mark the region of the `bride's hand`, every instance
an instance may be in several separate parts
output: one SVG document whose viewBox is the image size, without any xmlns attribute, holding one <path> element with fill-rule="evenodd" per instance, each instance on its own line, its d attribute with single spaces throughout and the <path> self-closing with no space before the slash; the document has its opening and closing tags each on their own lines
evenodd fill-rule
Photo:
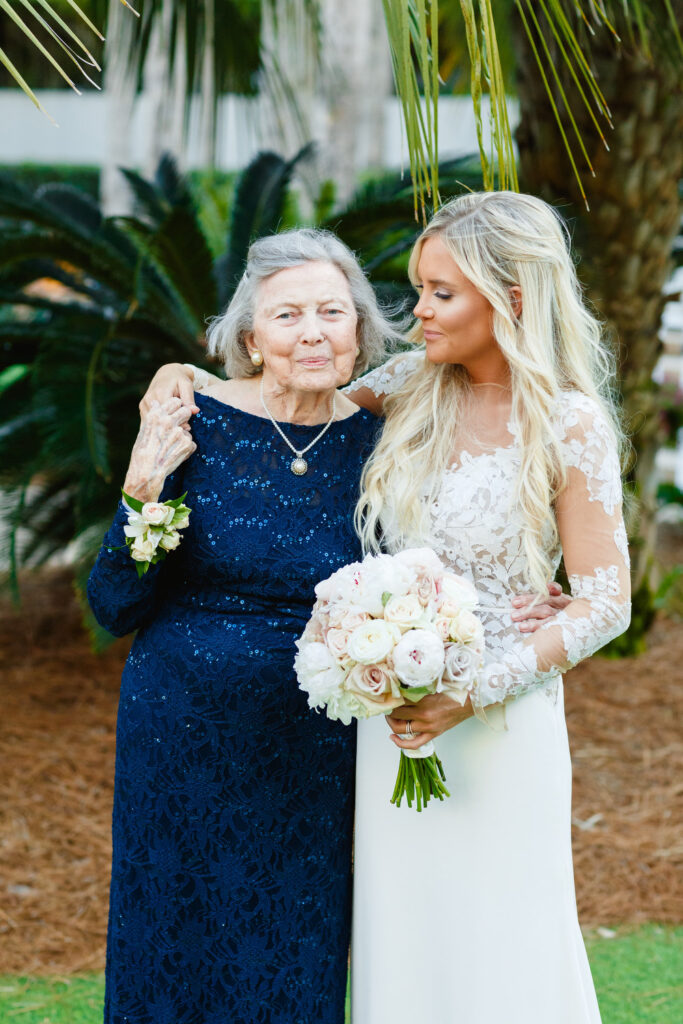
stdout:
<svg viewBox="0 0 683 1024">
<path fill-rule="evenodd" d="M 164 365 L 157 371 L 140 403 L 140 412 L 143 417 L 149 413 L 154 401 L 161 405 L 173 398 L 179 398 L 182 404 L 190 409 L 192 414 L 199 412 L 194 402 L 194 377 L 192 371 L 182 364 L 178 363 L 171 363 Z M 189 431 L 189 423 L 186 427 Z"/>
<path fill-rule="evenodd" d="M 468 698 L 463 707 L 444 694 L 434 694 L 425 697 L 415 705 L 404 705 L 396 709 L 393 714 L 387 717 L 387 721 L 392 731 L 390 738 L 399 749 L 416 749 L 469 718 L 475 714 Z M 415 735 L 412 739 L 404 739 L 408 720 Z"/>
<path fill-rule="evenodd" d="M 188 428 L 192 408 L 182 404 L 178 398 L 172 398 L 163 404 L 152 402 L 148 411 L 143 413 L 139 432 L 132 450 L 131 458 L 123 489 L 126 494 L 143 502 L 155 502 L 161 493 L 166 478 L 197 449 Z"/>
<path fill-rule="evenodd" d="M 571 598 L 564 594 L 559 584 L 553 582 L 548 585 L 548 596 L 547 600 L 536 605 L 532 608 L 528 607 L 533 599 L 533 595 L 529 594 L 520 595 L 513 599 L 512 603 L 515 610 L 510 617 L 517 624 L 520 631 L 526 633 L 533 633 L 540 627 L 544 620 L 552 617 L 565 608 L 571 602 Z"/>
</svg>

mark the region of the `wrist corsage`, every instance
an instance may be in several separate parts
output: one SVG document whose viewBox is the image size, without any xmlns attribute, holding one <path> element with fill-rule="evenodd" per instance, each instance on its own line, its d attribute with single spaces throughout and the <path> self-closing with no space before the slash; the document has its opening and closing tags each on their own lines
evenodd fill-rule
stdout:
<svg viewBox="0 0 683 1024">
<path fill-rule="evenodd" d="M 144 503 L 128 495 L 122 490 L 123 499 L 128 511 L 128 525 L 124 526 L 126 543 L 135 562 L 139 578 L 147 572 L 151 564 L 155 564 L 165 558 L 168 551 L 173 550 L 179 546 L 181 538 L 179 531 L 188 526 L 191 509 L 183 504 L 187 492 L 180 497 L 163 503 L 155 502 Z"/>
</svg>

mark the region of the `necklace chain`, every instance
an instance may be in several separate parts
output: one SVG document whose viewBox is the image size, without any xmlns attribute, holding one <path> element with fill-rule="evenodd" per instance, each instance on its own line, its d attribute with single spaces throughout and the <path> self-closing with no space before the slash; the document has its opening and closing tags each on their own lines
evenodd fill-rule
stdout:
<svg viewBox="0 0 683 1024">
<path fill-rule="evenodd" d="M 262 405 L 268 417 L 278 433 L 296 457 L 290 465 L 291 471 L 296 475 L 302 475 L 306 473 L 308 468 L 308 464 L 302 456 L 308 451 L 320 440 L 330 427 L 336 416 L 336 390 L 333 394 L 332 413 L 329 420 L 317 436 L 304 448 L 300 450 L 296 449 L 284 433 L 267 406 L 264 393 L 264 381 L 262 375 L 260 385 L 260 396 Z"/>
</svg>

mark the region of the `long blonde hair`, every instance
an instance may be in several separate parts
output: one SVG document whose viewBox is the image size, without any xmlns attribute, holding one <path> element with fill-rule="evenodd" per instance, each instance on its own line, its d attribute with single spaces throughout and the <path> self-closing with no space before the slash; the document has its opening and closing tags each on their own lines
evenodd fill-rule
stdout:
<svg viewBox="0 0 683 1024">
<path fill-rule="evenodd" d="M 422 246 L 428 237 L 439 236 L 463 274 L 493 307 L 492 332 L 510 368 L 513 418 L 522 455 L 514 497 L 523 517 L 523 543 L 528 565 L 528 584 L 537 595 L 544 594 L 553 573 L 550 554 L 558 539 L 552 504 L 566 483 L 566 468 L 553 424 L 561 392 L 575 388 L 598 404 L 619 445 L 622 437 L 611 396 L 612 361 L 603 341 L 600 324 L 585 306 L 570 253 L 567 227 L 553 208 L 536 197 L 504 191 L 463 195 L 440 209 L 415 244 L 409 264 L 409 277 L 415 285 Z M 366 550 L 376 550 L 382 543 L 391 550 L 425 541 L 428 528 L 427 508 L 437 497 L 443 472 L 451 461 L 462 402 L 470 386 L 468 371 L 460 364 L 433 365 L 426 362 L 385 403 L 386 420 L 380 440 L 363 473 L 355 524 Z M 522 290 L 522 314 L 517 318 L 510 290 L 515 285 Z M 413 329 L 412 340 L 423 341 L 420 324 Z"/>
</svg>

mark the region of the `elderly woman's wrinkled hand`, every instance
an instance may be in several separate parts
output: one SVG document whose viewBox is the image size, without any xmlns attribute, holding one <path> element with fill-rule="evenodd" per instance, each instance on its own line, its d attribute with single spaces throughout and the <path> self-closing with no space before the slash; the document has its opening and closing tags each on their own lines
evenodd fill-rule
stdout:
<svg viewBox="0 0 683 1024">
<path fill-rule="evenodd" d="M 140 403 L 141 418 L 147 416 L 155 403 L 163 406 L 169 399 L 176 398 L 180 399 L 181 403 L 189 408 L 192 414 L 198 412 L 198 408 L 194 402 L 194 380 L 193 371 L 181 363 L 170 363 L 163 366 L 157 371 Z M 189 421 L 184 425 L 189 431 Z"/>
<path fill-rule="evenodd" d="M 196 447 L 188 428 L 189 421 L 194 407 L 184 403 L 178 398 L 171 398 L 163 403 L 151 400 L 147 411 L 143 412 L 140 429 L 132 451 L 130 463 L 124 485 L 124 492 L 144 502 L 157 501 L 163 487 L 165 479 L 195 451 Z"/>
</svg>

